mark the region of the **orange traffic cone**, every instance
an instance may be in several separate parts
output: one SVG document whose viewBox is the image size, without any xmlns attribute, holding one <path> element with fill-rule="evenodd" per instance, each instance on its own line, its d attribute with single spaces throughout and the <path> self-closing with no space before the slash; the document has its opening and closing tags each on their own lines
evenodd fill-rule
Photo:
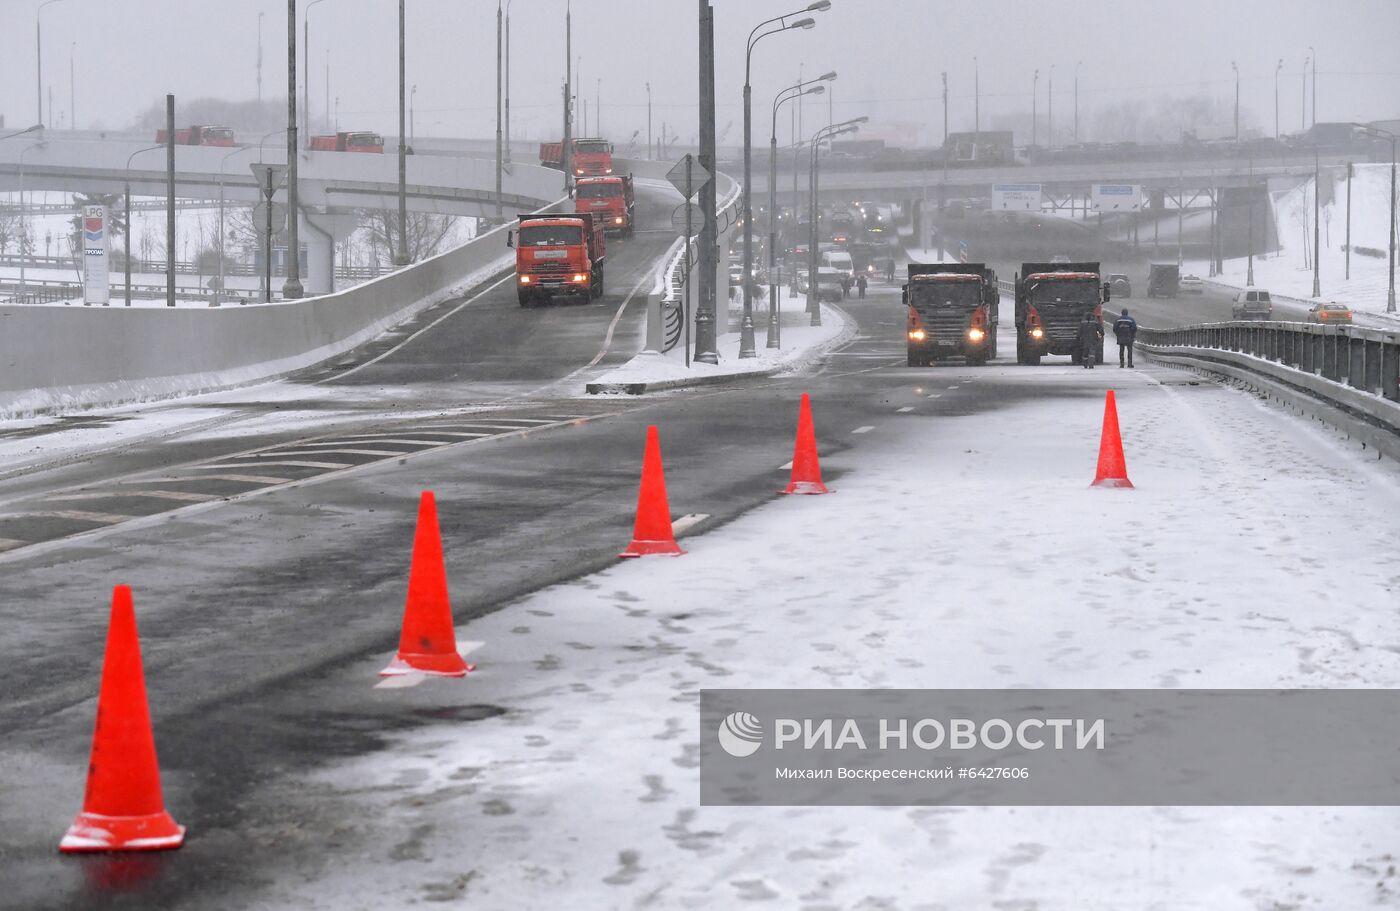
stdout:
<svg viewBox="0 0 1400 911">
<path fill-rule="evenodd" d="M 684 553 L 675 540 L 666 492 L 662 459 L 657 428 L 648 426 L 643 466 L 632 542 L 619 556 L 624 558 L 654 555 L 678 556 Z"/>
<path fill-rule="evenodd" d="M 380 672 L 380 676 L 393 676 L 418 672 L 441 676 L 462 677 L 475 668 L 464 661 L 457 649 L 434 495 L 430 490 L 421 494 L 404 617 L 398 651 L 390 665 Z"/>
<path fill-rule="evenodd" d="M 800 404 L 799 419 L 790 479 L 790 484 L 781 492 L 785 494 L 824 494 L 830 492 L 822 482 L 809 397 L 808 393 L 803 393 Z"/>
<path fill-rule="evenodd" d="M 1091 486 L 1111 488 L 1125 488 L 1130 489 L 1134 486 L 1128 478 L 1118 420 L 1114 390 L 1107 390 L 1103 424 L 1096 476 Z"/>
<path fill-rule="evenodd" d="M 183 843 L 185 827 L 178 825 L 165 810 L 141 662 L 140 647 L 130 588 L 120 584 L 114 591 L 83 808 L 59 844 L 60 852 L 145 851 L 177 848 Z"/>
</svg>

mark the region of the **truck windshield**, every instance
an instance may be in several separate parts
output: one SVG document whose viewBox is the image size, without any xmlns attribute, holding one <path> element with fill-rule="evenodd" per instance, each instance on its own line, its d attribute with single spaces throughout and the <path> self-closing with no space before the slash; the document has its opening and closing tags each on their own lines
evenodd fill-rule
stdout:
<svg viewBox="0 0 1400 911">
<path fill-rule="evenodd" d="M 1030 291 L 1032 302 L 1038 305 L 1053 304 L 1057 303 L 1094 306 L 1099 303 L 1097 281 L 1068 281 L 1044 280 L 1033 284 Z"/>
<path fill-rule="evenodd" d="M 969 282 L 916 282 L 911 285 L 912 301 L 917 308 L 950 308 L 959 309 L 974 308 L 980 305 L 980 284 Z"/>
<path fill-rule="evenodd" d="M 587 184 L 580 183 L 577 187 L 577 198 L 603 198 L 620 197 L 622 193 L 621 183 Z"/>
<path fill-rule="evenodd" d="M 581 244 L 581 228 L 575 225 L 544 225 L 521 227 L 519 234 L 519 242 L 521 247 L 532 247 L 577 245 Z"/>
<path fill-rule="evenodd" d="M 352 134 L 347 137 L 346 144 L 350 147 L 360 147 L 383 146 L 383 140 L 379 135 L 370 133 L 363 133 L 359 134 Z"/>
<path fill-rule="evenodd" d="M 583 153 L 606 153 L 611 151 L 609 143 L 605 141 L 581 141 L 576 144 L 576 151 Z"/>
</svg>

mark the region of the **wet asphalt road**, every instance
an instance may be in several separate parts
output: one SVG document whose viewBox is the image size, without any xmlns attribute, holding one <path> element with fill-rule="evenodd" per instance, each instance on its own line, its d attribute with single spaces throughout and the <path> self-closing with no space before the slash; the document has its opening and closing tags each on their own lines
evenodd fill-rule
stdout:
<svg viewBox="0 0 1400 911">
<path fill-rule="evenodd" d="M 641 398 L 579 396 L 585 378 L 637 351 L 642 327 L 638 302 L 616 314 L 670 240 L 666 233 L 642 234 L 612 248 L 608 296 L 598 305 L 521 310 L 508 281 L 467 302 L 448 302 L 408 329 L 296 381 L 339 389 L 333 399 L 234 402 L 239 435 L 219 436 L 219 423 L 195 441 L 176 436 L 0 479 L 4 513 L 38 510 L 62 487 L 68 512 L 136 508 L 122 484 L 148 491 L 156 478 L 185 494 L 218 493 L 212 500 L 169 502 L 135 522 L 73 530 L 60 518 L 17 519 L 0 538 L 25 534 L 45 543 L 0 557 L 0 692 L 0 767 L 7 771 L 0 801 L 0 908 L 235 908 L 241 891 L 273 877 L 298 875 L 359 830 L 355 819 L 323 818 L 313 795 L 289 793 L 287 781 L 336 758 L 373 752 L 386 734 L 445 719 L 431 710 L 410 710 L 366 680 L 345 681 L 345 666 L 391 653 L 396 643 L 418 493 L 435 490 L 459 624 L 529 592 L 609 565 L 629 538 L 645 426 L 660 426 L 673 515 L 705 514 L 693 532 L 704 533 L 773 498 L 785 480 L 798 396 L 812 392 L 827 482 L 859 468 L 860 451 L 915 432 L 910 420 L 988 411 L 1026 400 L 1101 396 L 1113 373 L 1038 384 L 1034 368 L 1014 368 L 1010 382 L 978 383 L 979 373 L 960 366 L 905 369 L 898 289 L 875 283 L 870 299 L 844 304 L 860 332 L 806 375 Z M 139 857 L 59 857 L 55 845 L 81 801 L 111 586 L 133 585 L 167 804 L 191 834 L 179 853 Z M 353 419 L 330 435 L 313 423 L 257 432 L 258 420 L 282 409 L 335 412 Z M 207 464 L 222 476 L 257 476 L 298 483 L 191 482 L 188 475 Z M 499 711 L 475 705 L 460 722 Z M 670 206 L 652 197 L 650 219 Z M 613 344 L 602 342 L 616 317 Z"/>
</svg>

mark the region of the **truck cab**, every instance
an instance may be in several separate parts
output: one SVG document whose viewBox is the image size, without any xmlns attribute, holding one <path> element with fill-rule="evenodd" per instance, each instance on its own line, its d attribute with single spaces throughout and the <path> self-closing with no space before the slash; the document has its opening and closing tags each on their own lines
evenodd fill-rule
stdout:
<svg viewBox="0 0 1400 911">
<path fill-rule="evenodd" d="M 603 222 L 606 231 L 630 236 L 634 233 L 635 210 L 635 196 L 632 175 L 615 175 L 611 176 L 579 178 L 576 182 L 575 211 L 590 213 Z"/>
<path fill-rule="evenodd" d="M 508 232 L 507 245 L 515 247 L 518 301 L 521 306 L 550 301 L 557 296 L 564 296 L 584 302 L 604 294 L 605 239 L 602 220 L 588 213 L 521 215 L 517 231 Z"/>
<path fill-rule="evenodd" d="M 984 264 L 912 264 L 908 265 L 908 281 L 903 287 L 903 299 L 907 309 L 906 337 L 909 366 L 923 366 L 952 357 L 963 357 L 970 366 L 982 366 L 996 354 L 1000 293 L 995 272 Z"/>
<path fill-rule="evenodd" d="M 1085 313 L 1090 311 L 1102 327 L 1102 307 L 1110 298 L 1109 286 L 1101 281 L 1100 263 L 1094 262 L 1040 263 L 1022 263 L 1022 270 L 1016 277 L 1016 299 L 1017 359 L 1019 364 L 1038 365 L 1044 355 L 1069 355 L 1074 364 L 1080 363 L 1078 332 Z M 1103 347 L 1101 343 L 1097 358 L 1103 363 Z"/>
</svg>

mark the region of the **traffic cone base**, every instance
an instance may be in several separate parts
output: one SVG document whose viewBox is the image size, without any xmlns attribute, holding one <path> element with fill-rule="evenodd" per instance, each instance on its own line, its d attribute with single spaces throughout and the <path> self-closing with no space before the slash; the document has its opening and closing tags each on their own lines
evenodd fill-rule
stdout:
<svg viewBox="0 0 1400 911">
<path fill-rule="evenodd" d="M 59 850 L 64 853 L 76 853 L 122 851 L 152 851 L 178 848 L 183 844 L 186 828 L 177 824 L 166 811 L 142 816 L 128 816 L 114 817 L 84 812 L 80 812 L 60 843 Z"/>
<path fill-rule="evenodd" d="M 633 540 L 626 550 L 618 555 L 623 558 L 631 558 L 647 556 L 676 556 L 685 555 L 685 551 L 679 547 L 675 539 L 651 541 Z"/>
<path fill-rule="evenodd" d="M 819 479 L 818 481 L 791 481 L 787 487 L 779 493 L 798 495 L 814 495 L 832 493 Z"/>
<path fill-rule="evenodd" d="M 462 677 L 477 669 L 475 665 L 466 663 L 460 654 L 418 654 L 401 652 L 396 654 L 390 664 L 379 673 L 380 677 L 398 676 L 416 673 L 438 676 L 453 677 Z"/>
<path fill-rule="evenodd" d="M 141 659 L 139 637 L 130 587 L 120 584 L 114 589 L 82 809 L 58 845 L 62 853 L 121 851 L 146 851 L 178 848 L 184 841 L 185 828 L 175 823 L 165 809 Z"/>
<path fill-rule="evenodd" d="M 434 494 L 425 490 L 420 496 L 420 507 L 415 533 L 407 595 L 399 645 L 396 656 L 379 676 L 393 676 L 414 673 L 453 677 L 462 677 L 475 668 L 466 663 L 457 648 Z"/>
<path fill-rule="evenodd" d="M 1108 489 L 1133 489 L 1133 485 L 1127 476 L 1125 459 L 1116 406 L 1116 398 L 1114 390 L 1107 390 L 1106 395 L 1100 448 L 1095 479 L 1090 486 Z"/>
<path fill-rule="evenodd" d="M 809 395 L 803 392 L 800 402 L 799 418 L 789 485 L 780 493 L 786 494 L 807 495 L 827 494 L 831 492 L 822 482 Z"/>
<path fill-rule="evenodd" d="M 675 539 L 665 484 L 664 471 L 657 427 L 648 426 L 641 480 L 639 490 L 632 543 L 618 556 L 624 558 L 634 558 L 646 556 L 679 556 L 685 553 L 678 545 Z"/>
</svg>

